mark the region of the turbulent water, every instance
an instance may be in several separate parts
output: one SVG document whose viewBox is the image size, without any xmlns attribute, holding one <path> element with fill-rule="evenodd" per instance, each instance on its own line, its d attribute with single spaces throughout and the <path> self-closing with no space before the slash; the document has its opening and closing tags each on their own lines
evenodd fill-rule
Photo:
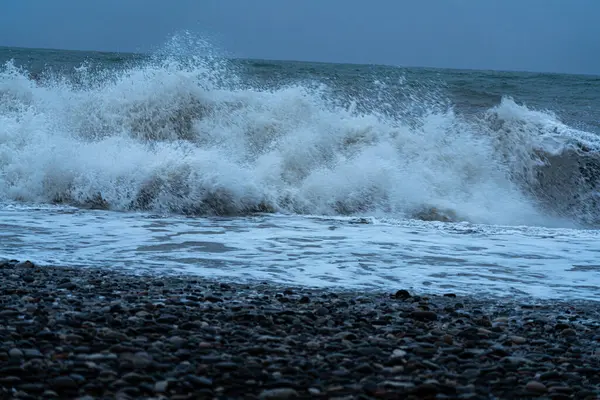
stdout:
<svg viewBox="0 0 600 400">
<path fill-rule="evenodd" d="M 547 74 L 417 69 L 393 67 L 226 59 L 186 38 L 176 38 L 161 51 L 149 56 L 137 55 L 0 48 L 0 227 L 0 256 L 37 256 L 40 261 L 84 265 L 109 264 L 207 273 L 207 268 L 232 276 L 262 277 L 266 267 L 271 278 L 299 283 L 380 286 L 388 284 L 460 289 L 456 276 L 480 275 L 470 279 L 483 290 L 514 288 L 521 293 L 594 297 L 600 286 L 596 230 L 600 224 L 600 77 Z M 153 234 L 157 230 L 190 237 L 186 243 L 213 243 L 205 245 L 174 244 L 171 236 Z M 231 257 L 219 257 L 235 246 L 229 240 L 256 251 L 233 252 Z M 275 242 L 263 249 L 258 241 L 267 231 Z M 543 273 L 526 273 L 540 263 L 547 267 Z M 547 251 L 558 256 L 551 262 L 540 256 Z M 478 249 L 463 252 L 447 243 Z M 349 264 L 369 266 L 348 273 Z M 95 237 L 81 238 L 96 226 Z M 504 250 L 489 247 L 499 239 Z M 411 242 L 416 231 L 421 242 Z M 203 228 L 213 232 L 209 241 Z"/>
</svg>

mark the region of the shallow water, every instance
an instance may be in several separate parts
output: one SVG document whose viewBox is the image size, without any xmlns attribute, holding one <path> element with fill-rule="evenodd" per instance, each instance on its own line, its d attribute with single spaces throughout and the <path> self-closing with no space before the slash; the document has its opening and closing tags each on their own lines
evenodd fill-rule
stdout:
<svg viewBox="0 0 600 400">
<path fill-rule="evenodd" d="M 393 290 L 403 288 L 433 293 L 479 294 L 497 296 L 523 296 L 541 299 L 600 299 L 599 231 L 529 227 L 508 227 L 406 220 L 386 220 L 277 215 L 261 215 L 238 218 L 196 218 L 175 216 L 163 217 L 137 213 L 124 213 L 45 207 L 35 209 L 10 206 L 0 210 L 0 255 L 28 260 L 43 264 L 111 267 L 136 273 L 181 273 L 223 278 L 230 280 L 267 280 L 287 284 L 372 290 Z"/>
</svg>

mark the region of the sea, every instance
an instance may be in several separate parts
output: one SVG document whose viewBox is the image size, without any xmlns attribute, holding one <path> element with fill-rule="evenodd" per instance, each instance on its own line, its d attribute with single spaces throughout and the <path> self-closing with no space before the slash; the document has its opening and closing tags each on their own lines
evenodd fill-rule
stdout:
<svg viewBox="0 0 600 400">
<path fill-rule="evenodd" d="M 421 293 L 445 293 L 547 300 L 600 300 L 600 76 L 465 70 L 237 59 L 202 42 L 175 37 L 151 54 L 133 54 L 0 47 L 0 258 L 30 260 L 38 264 L 109 268 L 139 274 L 199 276 L 237 282 L 265 281 L 284 285 L 374 291 L 406 289 Z"/>
</svg>

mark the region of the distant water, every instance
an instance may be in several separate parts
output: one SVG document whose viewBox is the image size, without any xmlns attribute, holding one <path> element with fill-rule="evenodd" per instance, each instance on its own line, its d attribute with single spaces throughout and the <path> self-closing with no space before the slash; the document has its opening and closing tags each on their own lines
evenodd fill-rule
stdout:
<svg viewBox="0 0 600 400">
<path fill-rule="evenodd" d="M 479 292 L 543 297 L 600 298 L 600 244 L 600 77 L 548 74 L 399 68 L 395 67 L 224 59 L 177 36 L 161 51 L 148 56 L 86 52 L 0 48 L 0 257 L 32 258 L 36 262 L 128 268 L 145 271 L 196 273 L 303 284 L 371 288 L 409 287 L 432 291 Z"/>
</svg>

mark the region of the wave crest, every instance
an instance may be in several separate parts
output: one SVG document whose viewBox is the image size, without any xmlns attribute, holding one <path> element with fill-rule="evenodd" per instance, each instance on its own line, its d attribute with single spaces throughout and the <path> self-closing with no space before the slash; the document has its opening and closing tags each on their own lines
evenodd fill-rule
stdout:
<svg viewBox="0 0 600 400">
<path fill-rule="evenodd" d="M 597 225 L 600 221 L 600 137 L 591 133 L 571 128 L 560 122 L 554 113 L 547 111 L 536 111 L 517 104 L 510 98 L 504 98 L 501 104 L 487 111 L 485 118 L 485 122 L 489 128 L 489 135 L 493 138 L 495 151 L 502 163 L 508 167 L 511 179 L 519 185 L 541 207 L 549 213 L 575 219 L 588 224 Z"/>
<path fill-rule="evenodd" d="M 181 58 L 164 56 L 126 68 L 92 72 L 84 66 L 75 72 L 76 80 L 59 75 L 36 81 L 10 63 L 0 70 L 0 199 L 4 201 L 59 202 L 85 207 L 181 213 L 195 215 L 243 215 L 256 212 L 282 212 L 335 215 L 378 215 L 444 221 L 466 221 L 501 224 L 565 224 L 563 219 L 598 224 L 599 138 L 563 125 L 551 112 L 531 110 L 506 97 L 480 117 L 461 116 L 437 103 L 428 108 L 418 97 L 403 93 L 402 99 L 412 98 L 418 113 L 409 119 L 359 104 L 350 97 L 340 99 L 339 90 L 323 85 L 288 84 L 272 88 L 253 87 L 224 63 L 201 57 Z M 393 108 L 393 93 L 387 91 L 370 99 L 374 102 L 385 100 L 385 109 Z M 410 109 L 410 104 L 398 104 L 398 108 Z"/>
</svg>

